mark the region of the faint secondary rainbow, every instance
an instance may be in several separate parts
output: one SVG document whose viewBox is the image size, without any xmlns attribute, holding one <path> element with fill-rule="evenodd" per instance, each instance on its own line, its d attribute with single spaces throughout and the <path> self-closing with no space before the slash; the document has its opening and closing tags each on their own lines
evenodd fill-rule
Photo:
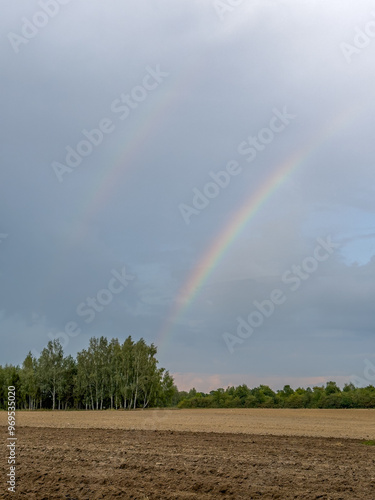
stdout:
<svg viewBox="0 0 375 500">
<path fill-rule="evenodd" d="M 147 144 L 147 140 L 160 125 L 162 119 L 172 111 L 175 104 L 179 101 L 181 94 L 192 87 L 199 75 L 201 66 L 204 62 L 202 58 L 194 63 L 187 63 L 184 69 L 179 72 L 173 79 L 169 76 L 156 91 L 155 102 L 150 111 L 146 113 L 141 109 L 142 103 L 140 105 L 140 109 L 133 112 L 135 116 L 128 119 L 132 122 L 130 131 L 124 139 L 124 143 L 120 151 L 116 153 L 114 160 L 108 161 L 93 181 L 81 203 L 81 209 L 77 214 L 73 230 L 68 237 L 72 245 L 84 239 L 87 233 L 89 223 L 94 217 L 110 200 L 113 193 L 121 184 L 125 176 L 130 177 L 131 173 L 135 172 L 134 163 L 139 153 Z M 115 121 L 116 130 L 120 128 Z"/>
<path fill-rule="evenodd" d="M 154 107 L 149 116 L 144 117 L 143 113 L 138 116 L 130 131 L 126 137 L 121 152 L 117 154 L 116 160 L 109 162 L 97 176 L 92 183 L 84 199 L 82 200 L 80 213 L 77 214 L 75 225 L 75 230 L 72 237 L 74 243 L 84 240 L 88 230 L 88 226 L 90 222 L 101 209 L 103 209 L 110 200 L 113 193 L 120 185 L 125 176 L 129 179 L 130 175 L 134 170 L 133 165 L 139 153 L 147 142 L 147 140 L 160 123 L 163 116 L 167 113 L 168 109 L 172 104 L 172 100 L 166 91 L 161 99 L 159 99 Z"/>
<path fill-rule="evenodd" d="M 160 349 L 164 345 L 172 331 L 175 324 L 183 315 L 199 293 L 203 285 L 247 224 L 252 220 L 267 201 L 300 166 L 324 143 L 331 137 L 347 126 L 358 113 L 357 108 L 351 108 L 341 113 L 332 120 L 309 141 L 290 156 L 280 165 L 276 167 L 270 176 L 260 186 L 257 190 L 236 212 L 220 233 L 208 247 L 191 274 L 178 293 L 177 298 L 160 332 L 156 343 Z"/>
</svg>

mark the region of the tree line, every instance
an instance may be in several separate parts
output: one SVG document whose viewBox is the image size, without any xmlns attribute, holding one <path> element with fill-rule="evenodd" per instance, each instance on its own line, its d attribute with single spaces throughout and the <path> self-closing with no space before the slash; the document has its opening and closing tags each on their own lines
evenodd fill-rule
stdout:
<svg viewBox="0 0 375 500">
<path fill-rule="evenodd" d="M 375 387 L 370 385 L 365 388 L 356 388 L 352 383 L 346 384 L 341 391 L 336 382 L 328 381 L 325 387 L 321 386 L 301 388 L 294 390 L 289 385 L 285 385 L 283 389 L 275 392 L 268 386 L 264 385 L 251 389 L 244 384 L 237 387 L 228 387 L 225 391 L 222 387 L 207 394 L 198 392 L 194 389 L 184 393 L 179 392 L 178 408 L 323 408 L 327 409 L 336 408 L 375 408 Z"/>
<path fill-rule="evenodd" d="M 147 345 L 143 338 L 135 342 L 130 335 L 121 345 L 118 339 L 109 340 L 103 336 L 99 338 L 94 337 L 89 340 L 88 348 L 78 352 L 75 359 L 69 355 L 65 357 L 61 343 L 57 340 L 50 341 L 37 359 L 29 352 L 21 366 L 6 365 L 0 367 L 0 409 L 7 409 L 7 387 L 14 386 L 16 390 L 16 408 L 21 409 L 83 409 L 100 410 L 109 408 L 114 409 L 128 409 L 176 406 L 180 408 L 375 408 L 375 387 L 371 385 L 364 388 L 356 388 L 352 383 L 346 384 L 342 390 L 335 382 L 331 381 L 324 386 L 292 389 L 289 384 L 275 392 L 266 384 L 251 389 L 244 384 L 236 387 L 220 388 L 209 393 L 197 392 L 194 388 L 187 392 L 178 390 L 169 371 L 158 367 L 157 350 L 155 344 Z"/>
<path fill-rule="evenodd" d="M 130 336 L 121 344 L 118 339 L 109 340 L 103 337 L 90 339 L 88 348 L 78 352 L 75 360 L 71 355 L 64 356 L 63 348 L 59 340 L 50 341 L 37 359 L 29 352 L 21 366 L 0 366 L 0 408 L 7 409 L 7 387 L 14 386 L 16 390 L 16 405 L 18 409 L 89 409 L 96 410 L 108 408 L 115 409 L 128 409 L 170 406 L 174 401 L 177 391 L 172 376 L 163 368 L 158 368 L 158 362 L 156 358 L 157 348 L 152 344 L 148 346 L 142 338 L 136 342 Z"/>
</svg>

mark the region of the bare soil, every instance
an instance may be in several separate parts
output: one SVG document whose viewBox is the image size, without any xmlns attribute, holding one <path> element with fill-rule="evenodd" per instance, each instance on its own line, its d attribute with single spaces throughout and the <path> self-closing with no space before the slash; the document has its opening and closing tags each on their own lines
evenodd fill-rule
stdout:
<svg viewBox="0 0 375 500">
<path fill-rule="evenodd" d="M 373 427 L 375 412 L 358 410 L 336 411 L 328 418 L 325 411 L 301 410 L 236 410 L 231 414 L 231 410 L 172 410 L 168 411 L 122 412 L 17 412 L 17 492 L 8 494 L 5 485 L 7 468 L 5 456 L 6 426 L 0 427 L 4 445 L 4 459 L 0 460 L 2 481 L 0 498 L 43 500 L 56 499 L 74 500 L 119 499 L 261 499 L 375 499 L 375 447 L 363 444 L 364 438 L 374 439 Z M 317 432 L 334 432 L 335 421 L 337 437 L 322 437 Z M 202 431 L 208 419 L 211 423 L 211 432 Z M 197 427 L 195 432 L 185 429 L 192 426 L 194 421 Z M 0 422 L 5 424 L 6 413 L 1 413 Z M 135 422 L 140 428 L 131 430 Z M 257 421 L 264 425 L 256 429 Z M 169 425 L 169 430 L 157 428 Z M 250 417 L 251 425 L 244 424 Z M 283 424 L 286 432 L 282 436 Z"/>
<path fill-rule="evenodd" d="M 27 411 L 17 412 L 17 426 L 51 427 L 127 429 L 188 431 L 195 432 L 248 433 L 246 434 L 305 436 L 375 439 L 375 409 L 366 410 L 284 409 L 187 409 L 183 410 L 165 409 L 154 409 L 150 410 L 122 411 L 54 411 L 31 412 Z M 0 425 L 6 425 L 6 412 L 0 412 Z"/>
</svg>

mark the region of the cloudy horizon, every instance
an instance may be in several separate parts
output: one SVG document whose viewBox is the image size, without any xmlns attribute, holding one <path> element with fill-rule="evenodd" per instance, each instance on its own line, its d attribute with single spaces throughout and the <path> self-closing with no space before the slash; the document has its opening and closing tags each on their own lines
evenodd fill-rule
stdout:
<svg viewBox="0 0 375 500">
<path fill-rule="evenodd" d="M 1 301 L 0 324 L 2 343 L 0 364 L 21 364 L 29 351 L 38 354 L 53 337 L 62 340 L 65 353 L 74 355 L 87 346 L 90 337 L 102 335 L 122 341 L 128 336 L 157 344 L 160 365 L 171 371 L 180 390 L 194 387 L 201 391 L 238 384 L 304 387 L 335 380 L 342 386 L 355 376 L 374 384 L 367 362 L 374 363 L 375 191 L 372 144 L 374 96 L 372 76 L 375 47 L 375 12 L 369 0 L 356 5 L 348 0 L 302 4 L 296 1 L 195 1 L 119 2 L 44 0 L 25 2 L 5 6 L 0 51 L 4 62 L 2 102 L 3 117 L 0 240 Z"/>
</svg>

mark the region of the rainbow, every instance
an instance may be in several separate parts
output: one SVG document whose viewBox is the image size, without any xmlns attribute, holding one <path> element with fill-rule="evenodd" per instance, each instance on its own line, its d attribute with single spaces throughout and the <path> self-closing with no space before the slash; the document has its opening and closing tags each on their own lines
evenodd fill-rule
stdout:
<svg viewBox="0 0 375 500">
<path fill-rule="evenodd" d="M 320 146 L 352 122 L 353 117 L 358 114 L 357 108 L 352 107 L 347 110 L 341 112 L 326 124 L 316 135 L 273 170 L 272 174 L 264 181 L 253 195 L 241 206 L 215 239 L 209 245 L 193 271 L 181 288 L 166 320 L 163 324 L 156 343 L 160 351 L 165 344 L 172 332 L 175 325 L 181 318 L 198 295 L 207 279 L 213 272 L 238 236 L 249 222 L 253 219 L 270 198 L 298 168 L 302 166 Z"/>
<path fill-rule="evenodd" d="M 115 153 L 116 159 L 107 163 L 106 168 L 103 168 L 92 181 L 87 190 L 86 196 L 82 199 L 80 212 L 77 216 L 75 227 L 75 231 L 71 239 L 76 243 L 85 239 L 89 228 L 90 221 L 110 202 L 113 192 L 121 183 L 121 179 L 126 175 L 128 180 L 133 171 L 132 166 L 137 156 L 147 142 L 147 139 L 160 124 L 160 121 L 165 114 L 165 109 L 172 105 L 172 101 L 168 96 L 168 92 L 164 91 L 150 112 L 148 119 L 140 112 L 134 118 L 131 129 L 125 140 L 125 147 L 122 145 L 120 153 Z M 162 88 L 158 91 L 162 93 Z"/>
<path fill-rule="evenodd" d="M 99 212 L 110 202 L 113 193 L 121 184 L 121 180 L 126 176 L 128 180 L 134 170 L 134 161 L 139 153 L 144 148 L 153 132 L 159 128 L 161 121 L 173 111 L 181 98 L 181 94 L 187 88 L 192 88 L 195 81 L 199 78 L 201 66 L 204 62 L 203 57 L 200 63 L 187 62 L 183 69 L 175 75 L 171 74 L 158 88 L 155 96 L 150 96 L 153 102 L 148 111 L 142 110 L 142 103 L 129 119 L 131 124 L 131 130 L 124 139 L 124 143 L 114 156 L 115 160 L 109 161 L 91 182 L 87 188 L 85 196 L 82 198 L 80 210 L 77 214 L 73 230 L 68 236 L 72 246 L 85 239 L 87 235 L 90 223 Z M 116 131 L 121 129 L 118 123 L 114 120 Z"/>
</svg>

